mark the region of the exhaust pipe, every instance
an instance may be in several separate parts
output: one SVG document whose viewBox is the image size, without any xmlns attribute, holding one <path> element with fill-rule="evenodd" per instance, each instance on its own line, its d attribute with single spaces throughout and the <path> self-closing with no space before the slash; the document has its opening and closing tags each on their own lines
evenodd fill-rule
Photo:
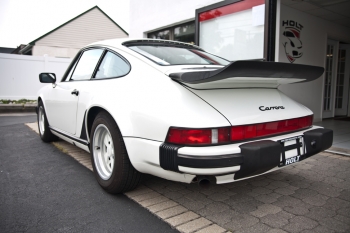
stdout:
<svg viewBox="0 0 350 233">
<path fill-rule="evenodd" d="M 197 176 L 197 178 L 196 176 L 199 187 L 203 188 L 204 189 L 209 189 L 211 184 L 210 178 L 206 176 Z"/>
</svg>

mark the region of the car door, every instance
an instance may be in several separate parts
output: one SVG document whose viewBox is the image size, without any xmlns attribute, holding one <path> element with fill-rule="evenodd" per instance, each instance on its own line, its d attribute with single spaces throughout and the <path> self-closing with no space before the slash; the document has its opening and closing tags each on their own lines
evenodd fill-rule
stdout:
<svg viewBox="0 0 350 233">
<path fill-rule="evenodd" d="M 96 65 L 98 62 L 104 50 L 102 49 L 93 48 L 81 52 L 80 56 L 77 62 L 72 66 L 70 71 L 66 78 L 57 84 L 52 86 L 52 89 L 46 103 L 47 112 L 50 126 L 55 129 L 62 131 L 69 134 L 76 135 L 76 117 L 79 98 L 79 89 L 83 86 L 86 81 L 90 80 L 91 77 L 95 70 Z"/>
</svg>

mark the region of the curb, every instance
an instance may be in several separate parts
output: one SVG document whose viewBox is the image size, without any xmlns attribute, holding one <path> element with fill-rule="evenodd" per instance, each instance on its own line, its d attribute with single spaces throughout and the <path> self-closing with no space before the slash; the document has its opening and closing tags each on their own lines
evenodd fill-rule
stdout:
<svg viewBox="0 0 350 233">
<path fill-rule="evenodd" d="M 27 112 L 36 112 L 36 108 L 37 104 L 36 103 L 34 104 L 0 104 L 0 113 L 10 113 Z"/>
<path fill-rule="evenodd" d="M 350 155 L 350 149 L 338 148 L 333 146 L 328 149 L 324 151 L 327 152 L 340 155 L 347 156 L 349 157 Z"/>
</svg>

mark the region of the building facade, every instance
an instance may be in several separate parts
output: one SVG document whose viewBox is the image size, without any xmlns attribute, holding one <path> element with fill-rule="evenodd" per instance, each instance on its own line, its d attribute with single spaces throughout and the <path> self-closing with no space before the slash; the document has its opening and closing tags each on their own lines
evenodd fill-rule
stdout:
<svg viewBox="0 0 350 233">
<path fill-rule="evenodd" d="M 95 6 L 49 32 L 35 40 L 31 42 L 25 47 L 21 49 L 19 53 L 28 55 L 39 56 L 47 55 L 51 57 L 68 58 L 73 58 L 82 47 L 94 42 L 108 39 L 119 38 L 124 38 L 128 37 L 128 33 L 125 31 L 97 6 Z"/>
<path fill-rule="evenodd" d="M 279 90 L 311 109 L 314 113 L 314 121 L 320 121 L 325 118 L 340 116 L 350 116 L 350 96 L 349 92 L 350 64 L 350 2 L 342 0 L 316 1 L 312 0 L 308 1 L 276 0 L 274 40 L 274 61 L 319 66 L 325 67 L 325 73 L 317 80 L 307 83 L 280 85 Z M 240 1 L 229 0 L 225 1 L 209 0 L 202 1 L 198 0 L 190 1 L 181 0 L 175 1 L 164 1 L 158 0 L 142 1 L 130 0 L 130 30 L 129 37 L 134 38 L 154 38 L 176 40 L 195 44 L 196 30 L 195 20 L 197 10 L 214 7 L 219 4 L 227 4 Z M 222 38 L 229 41 L 231 35 L 235 29 L 230 28 L 235 22 L 222 20 L 217 22 L 211 29 L 213 35 L 222 34 Z M 229 49 L 222 49 L 228 54 L 237 54 L 243 46 L 236 46 Z M 215 42 L 220 40 L 216 38 L 209 39 L 210 31 L 206 36 L 208 44 L 215 48 Z M 216 51 L 210 51 L 211 47 L 199 41 L 199 45 L 210 52 L 216 53 Z M 239 38 L 243 33 L 241 29 L 240 34 L 236 32 L 232 40 Z M 227 55 L 220 54 L 230 60 L 236 60 Z M 257 2 L 259 0 L 242 0 L 247 1 Z M 216 16 L 220 19 L 220 13 Z"/>
</svg>

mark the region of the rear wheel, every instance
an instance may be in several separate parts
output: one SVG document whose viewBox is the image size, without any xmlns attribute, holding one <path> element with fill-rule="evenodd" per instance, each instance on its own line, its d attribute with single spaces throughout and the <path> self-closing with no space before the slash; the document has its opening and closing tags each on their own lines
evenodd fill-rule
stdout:
<svg viewBox="0 0 350 233">
<path fill-rule="evenodd" d="M 101 187 L 110 193 L 119 193 L 128 191 L 133 189 L 138 185 L 141 175 L 132 165 L 127 154 L 124 142 L 118 127 L 113 118 L 106 112 L 100 112 L 96 117 L 93 123 L 90 137 L 91 149 L 90 147 L 92 163 L 95 175 L 96 178 Z"/>
<path fill-rule="evenodd" d="M 54 141 L 58 139 L 58 137 L 53 134 L 52 133 L 49 128 L 49 126 L 45 111 L 42 101 L 40 100 L 38 103 L 38 111 L 37 120 L 38 124 L 39 134 L 43 142 L 50 142 Z"/>
</svg>

